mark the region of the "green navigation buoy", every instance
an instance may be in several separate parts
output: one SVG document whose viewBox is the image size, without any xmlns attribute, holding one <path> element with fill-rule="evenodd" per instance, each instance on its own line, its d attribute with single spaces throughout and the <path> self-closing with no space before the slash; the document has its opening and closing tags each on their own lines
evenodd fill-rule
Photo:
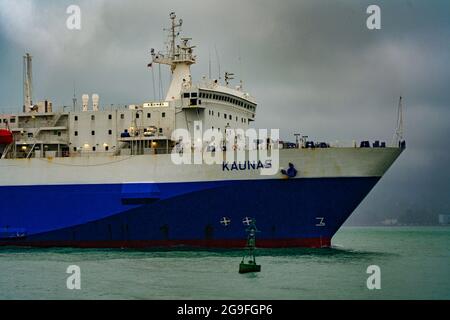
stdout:
<svg viewBox="0 0 450 320">
<path fill-rule="evenodd" d="M 255 259 L 256 237 L 256 232 L 258 232 L 255 222 L 256 223 L 255 219 L 245 218 L 243 222 L 249 226 L 246 230 L 248 235 L 247 240 L 247 244 L 245 253 L 239 266 L 239 273 L 261 272 L 261 265 L 257 265 Z"/>
</svg>

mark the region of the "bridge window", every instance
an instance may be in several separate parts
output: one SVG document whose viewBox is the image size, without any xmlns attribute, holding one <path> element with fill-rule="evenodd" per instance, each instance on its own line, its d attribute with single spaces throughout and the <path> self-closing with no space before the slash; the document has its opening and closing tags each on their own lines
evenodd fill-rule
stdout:
<svg viewBox="0 0 450 320">
<path fill-rule="evenodd" d="M 227 115 L 225 113 L 224 115 L 224 119 L 227 119 Z"/>
<path fill-rule="evenodd" d="M 74 121 L 78 121 L 78 116 L 74 116 Z"/>
<path fill-rule="evenodd" d="M 232 120 L 232 115 L 229 115 L 229 120 Z"/>
<path fill-rule="evenodd" d="M 196 98 L 197 97 L 197 93 L 196 92 L 192 92 L 191 95 L 192 98 Z"/>
<path fill-rule="evenodd" d="M 147 113 L 147 118 L 151 118 L 151 113 Z"/>
<path fill-rule="evenodd" d="M 92 151 L 96 152 L 94 151 L 96 151 L 96 147 L 94 145 L 92 148 Z"/>
<path fill-rule="evenodd" d="M 95 135 L 95 131 L 91 131 L 91 135 Z"/>
<path fill-rule="evenodd" d="M 165 114 L 166 115 L 164 111 L 162 114 L 162 118 L 165 118 Z"/>
<path fill-rule="evenodd" d="M 108 134 L 111 135 L 112 135 L 112 130 L 110 130 L 112 129 L 108 130 Z"/>
<path fill-rule="evenodd" d="M 91 120 L 95 120 L 95 115 L 91 115 Z"/>
<path fill-rule="evenodd" d="M 189 98 L 189 93 L 187 92 L 183 94 L 183 98 Z"/>
<path fill-rule="evenodd" d="M 74 136 L 78 136 L 78 131 L 74 131 Z"/>
<path fill-rule="evenodd" d="M 112 119 L 112 115 L 110 113 L 108 116 L 109 121 L 110 120 Z"/>
<path fill-rule="evenodd" d="M 124 114 L 121 114 L 121 119 L 124 119 Z"/>
</svg>

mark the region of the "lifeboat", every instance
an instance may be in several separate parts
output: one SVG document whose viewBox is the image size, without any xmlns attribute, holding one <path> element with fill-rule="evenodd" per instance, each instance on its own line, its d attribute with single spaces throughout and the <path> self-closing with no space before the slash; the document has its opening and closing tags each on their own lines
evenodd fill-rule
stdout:
<svg viewBox="0 0 450 320">
<path fill-rule="evenodd" d="M 13 135 L 11 131 L 6 129 L 0 129 L 0 145 L 7 145 L 13 142 Z"/>
</svg>

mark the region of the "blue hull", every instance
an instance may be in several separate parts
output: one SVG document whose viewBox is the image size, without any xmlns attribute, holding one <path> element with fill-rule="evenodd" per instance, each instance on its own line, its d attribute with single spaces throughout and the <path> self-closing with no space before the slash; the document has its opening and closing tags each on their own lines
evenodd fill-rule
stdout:
<svg viewBox="0 0 450 320">
<path fill-rule="evenodd" d="M 378 181 L 380 177 L 360 177 L 356 178 L 319 178 L 248 180 L 180 183 L 124 184 L 21 186 L 0 187 L 0 193 L 4 200 L 0 210 L 0 245 L 63 246 L 96 247 L 146 247 L 179 245 L 213 247 L 238 247 L 244 245 L 246 234 L 242 220 L 246 217 L 255 217 L 259 232 L 257 244 L 261 247 L 318 246 L 329 246 L 335 233 Z M 224 217 L 231 221 L 225 225 L 222 221 Z"/>
</svg>

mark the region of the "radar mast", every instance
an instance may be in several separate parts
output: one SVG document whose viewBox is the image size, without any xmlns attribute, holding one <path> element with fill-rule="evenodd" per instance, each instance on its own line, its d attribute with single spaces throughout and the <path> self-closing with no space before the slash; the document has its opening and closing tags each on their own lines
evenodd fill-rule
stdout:
<svg viewBox="0 0 450 320">
<path fill-rule="evenodd" d="M 166 52 L 160 52 L 156 53 L 154 49 L 151 49 L 152 62 L 148 65 L 150 66 L 154 63 L 169 65 L 171 68 L 171 81 L 165 100 L 168 101 L 179 99 L 181 90 L 184 87 L 188 87 L 192 84 L 190 66 L 196 62 L 196 56 L 192 53 L 195 46 L 191 46 L 190 43 L 191 38 L 180 38 L 180 43 L 176 44 L 181 31 L 181 27 L 183 23 L 182 19 L 176 20 L 176 15 L 173 11 L 169 16 L 171 23 L 170 28 L 163 30 L 168 32 L 168 39 Z"/>
</svg>

